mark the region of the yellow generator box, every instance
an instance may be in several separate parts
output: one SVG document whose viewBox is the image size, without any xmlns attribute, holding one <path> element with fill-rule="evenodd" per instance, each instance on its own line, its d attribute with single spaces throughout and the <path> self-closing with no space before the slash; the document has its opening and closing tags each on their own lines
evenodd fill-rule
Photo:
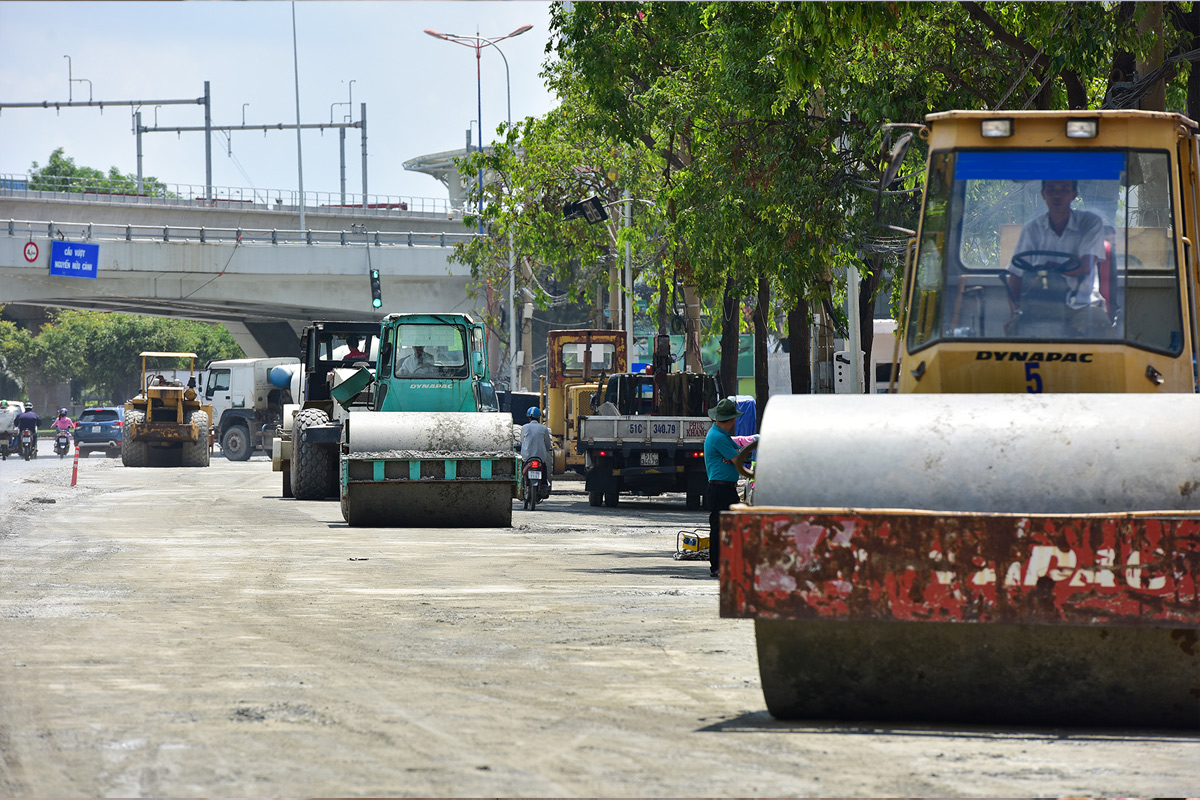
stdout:
<svg viewBox="0 0 1200 800">
<path fill-rule="evenodd" d="M 675 560 L 707 558 L 711 538 L 703 531 L 680 531 L 677 535 L 677 547 L 674 556 Z"/>
</svg>

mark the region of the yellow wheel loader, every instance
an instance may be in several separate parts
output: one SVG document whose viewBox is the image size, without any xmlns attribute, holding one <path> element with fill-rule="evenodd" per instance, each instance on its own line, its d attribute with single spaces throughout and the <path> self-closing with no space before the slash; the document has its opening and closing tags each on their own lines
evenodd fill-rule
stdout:
<svg viewBox="0 0 1200 800">
<path fill-rule="evenodd" d="M 755 619 L 763 691 L 770 714 L 787 719 L 933 720 L 978 723 L 1200 728 L 1200 399 L 1197 395 L 1197 255 L 1200 191 L 1197 123 L 1177 114 L 1131 111 L 952 112 L 932 114 L 918 131 L 930 148 L 921 220 L 907 251 L 895 394 L 772 397 L 767 407 L 756 461 L 754 503 L 723 514 L 720 547 L 721 615 Z"/>
</svg>

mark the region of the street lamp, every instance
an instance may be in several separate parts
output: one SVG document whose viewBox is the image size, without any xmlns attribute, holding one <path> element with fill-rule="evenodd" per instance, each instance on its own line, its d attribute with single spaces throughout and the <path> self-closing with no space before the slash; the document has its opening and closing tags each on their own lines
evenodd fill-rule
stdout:
<svg viewBox="0 0 1200 800">
<path fill-rule="evenodd" d="M 470 47 L 475 50 L 477 61 L 477 101 L 479 118 L 479 152 L 482 152 L 481 54 L 482 48 L 492 46 L 503 58 L 506 74 L 507 121 L 511 127 L 511 87 L 508 62 L 506 57 L 497 45 L 500 41 L 520 35 L 532 29 L 532 25 L 526 24 L 504 36 L 492 38 L 487 37 L 442 33 L 426 28 L 425 33 L 439 39 Z M 509 282 L 508 289 L 510 368 L 510 391 L 517 389 L 517 369 L 515 361 L 516 344 L 515 271 L 512 234 L 510 229 L 509 238 Z M 478 177 L 479 197 L 478 201 L 479 231 L 483 233 L 482 210 L 483 188 L 483 171 L 481 165 Z"/>
</svg>

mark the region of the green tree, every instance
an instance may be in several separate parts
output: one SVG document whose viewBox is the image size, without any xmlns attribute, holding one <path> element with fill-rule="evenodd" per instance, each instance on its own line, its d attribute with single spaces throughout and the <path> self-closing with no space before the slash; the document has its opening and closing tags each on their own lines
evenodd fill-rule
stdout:
<svg viewBox="0 0 1200 800">
<path fill-rule="evenodd" d="M 30 384 L 70 382 L 79 386 L 83 397 L 97 397 L 107 402 L 122 402 L 137 391 L 140 375 L 139 353 L 146 350 L 192 352 L 198 355 L 198 370 L 210 360 L 243 357 L 244 353 L 223 326 L 195 321 L 90 311 L 55 310 L 50 312 L 50 319 L 35 335 L 9 321 L 0 321 L 0 368 L 27 390 Z"/>
<path fill-rule="evenodd" d="M 107 174 L 95 168 L 76 165 L 74 159 L 64 155 L 64 147 L 53 150 L 44 168 L 34 161 L 29 174 L 29 189 L 78 193 L 128 194 L 137 193 L 137 175 L 121 173 L 116 166 L 110 167 Z M 172 196 L 156 178 L 143 176 L 142 193 L 157 196 Z"/>
</svg>

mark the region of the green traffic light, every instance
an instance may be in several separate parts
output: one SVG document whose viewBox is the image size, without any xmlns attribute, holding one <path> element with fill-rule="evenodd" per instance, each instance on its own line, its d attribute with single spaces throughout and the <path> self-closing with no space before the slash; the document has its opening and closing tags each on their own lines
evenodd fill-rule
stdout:
<svg viewBox="0 0 1200 800">
<path fill-rule="evenodd" d="M 372 294 L 372 306 L 379 309 L 382 305 L 380 273 L 377 269 L 371 269 L 369 273 L 370 282 Z"/>
</svg>

